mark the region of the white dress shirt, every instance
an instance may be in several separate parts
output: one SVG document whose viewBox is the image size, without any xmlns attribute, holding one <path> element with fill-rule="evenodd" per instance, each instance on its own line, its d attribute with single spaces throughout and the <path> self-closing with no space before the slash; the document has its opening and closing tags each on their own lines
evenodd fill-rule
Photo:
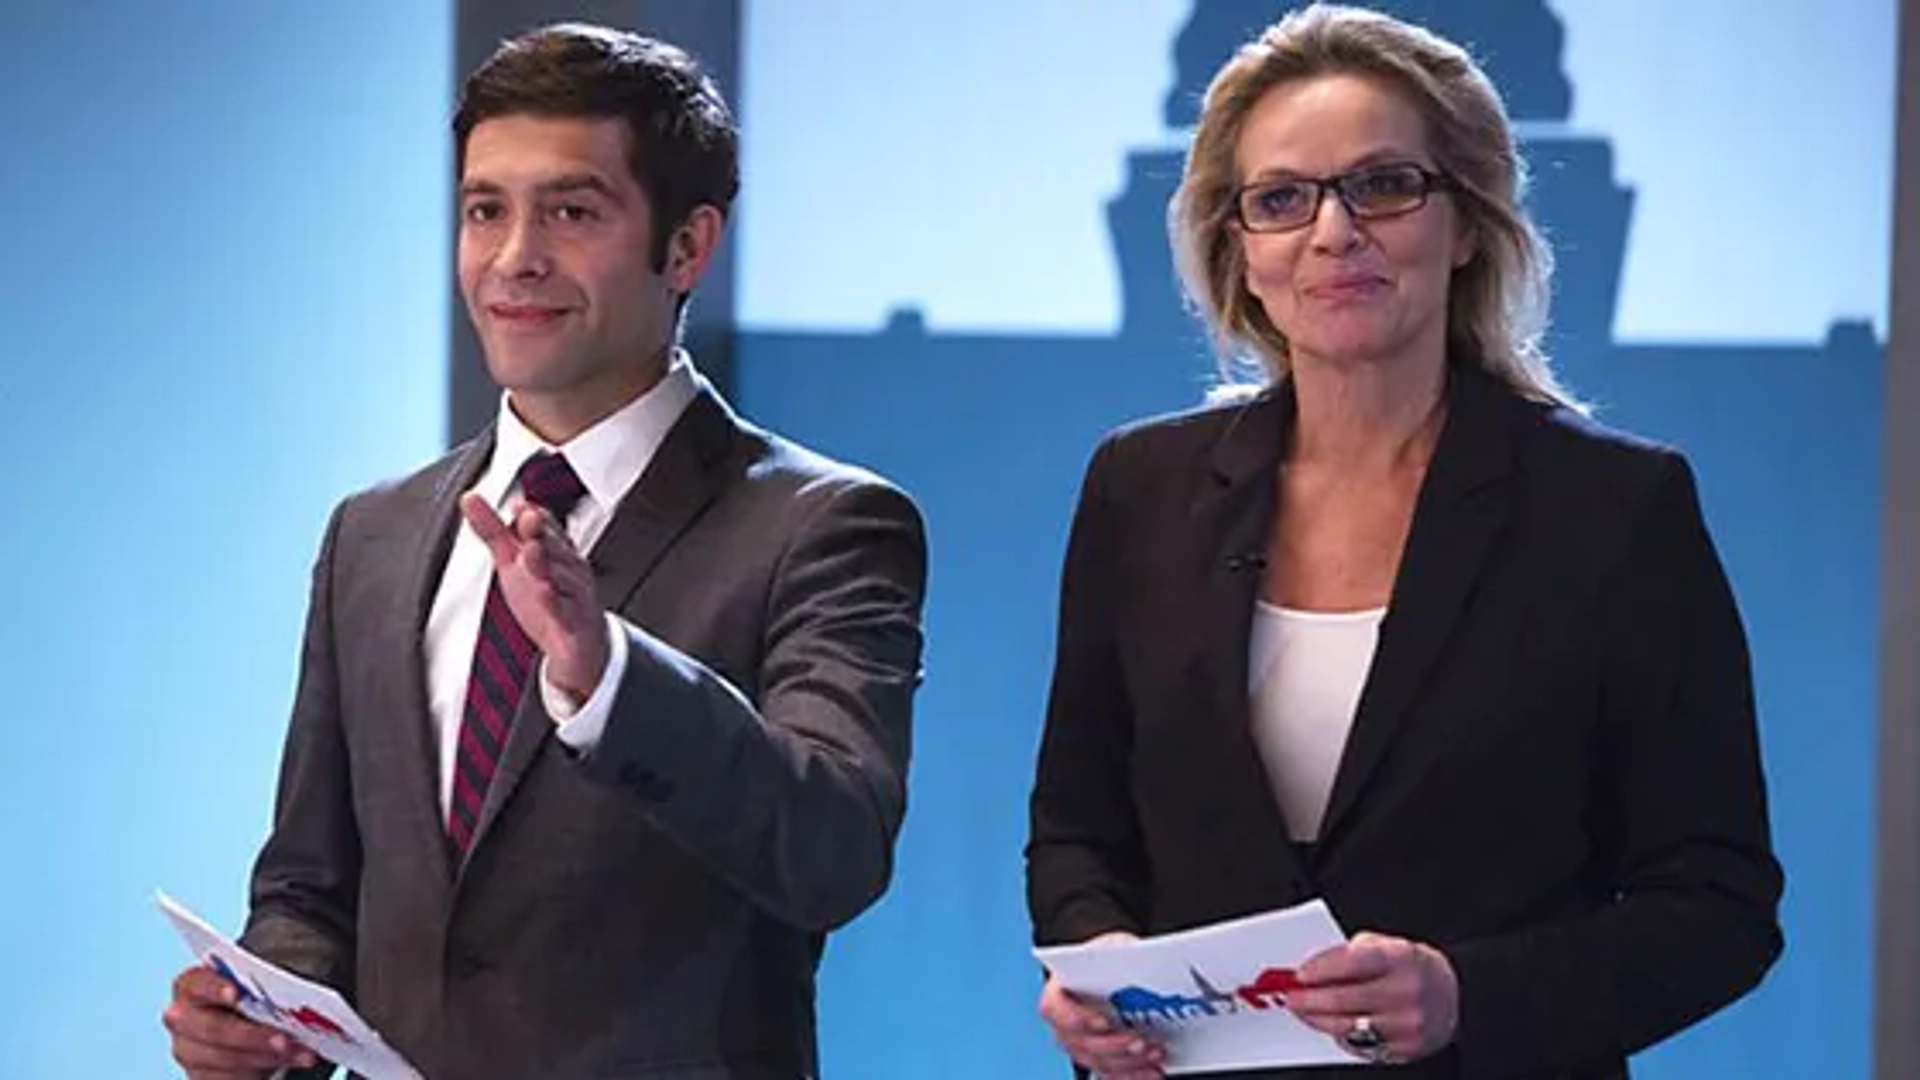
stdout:
<svg viewBox="0 0 1920 1080">
<path fill-rule="evenodd" d="M 1371 667 L 1385 608 L 1346 612 L 1301 611 L 1261 602 L 1256 605 L 1249 663 L 1253 739 L 1293 841 L 1317 840 L 1367 675 Z"/>
<path fill-rule="evenodd" d="M 590 553 L 625 495 L 643 473 L 667 435 L 704 384 L 685 354 L 677 352 L 663 379 L 644 394 L 561 446 L 550 446 L 525 426 L 513 411 L 509 393 L 501 396 L 492 458 L 473 488 L 499 512 L 519 500 L 518 473 L 526 459 L 542 450 L 563 454 L 586 490 L 566 521 L 568 535 L 581 553 Z M 439 751 L 439 798 L 443 815 L 450 805 L 466 693 L 493 565 L 486 548 L 462 520 L 430 610 L 424 646 L 430 712 Z M 609 661 L 600 683 L 584 703 L 576 703 L 549 683 L 543 658 L 538 677 L 546 709 L 558 722 L 557 737 L 576 750 L 589 751 L 598 743 L 627 662 L 627 637 L 618 618 L 606 615 L 610 646 Z"/>
</svg>

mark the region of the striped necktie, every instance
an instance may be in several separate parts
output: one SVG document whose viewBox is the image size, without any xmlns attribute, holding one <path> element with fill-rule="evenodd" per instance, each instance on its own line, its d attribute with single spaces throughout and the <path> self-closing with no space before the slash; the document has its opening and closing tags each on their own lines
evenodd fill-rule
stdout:
<svg viewBox="0 0 1920 1080">
<path fill-rule="evenodd" d="M 456 850 L 463 854 L 471 843 L 488 787 L 496 771 L 512 720 L 539 659 L 537 648 L 516 620 L 502 594 L 497 573 L 491 576 L 464 704 L 448 818 L 448 837 Z M 542 507 L 563 524 L 586 490 L 564 457 L 543 450 L 529 458 L 518 473 L 522 497 Z"/>
</svg>

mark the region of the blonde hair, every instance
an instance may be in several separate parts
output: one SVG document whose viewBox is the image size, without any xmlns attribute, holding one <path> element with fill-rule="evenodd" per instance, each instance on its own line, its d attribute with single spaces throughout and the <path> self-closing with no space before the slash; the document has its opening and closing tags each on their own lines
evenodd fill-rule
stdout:
<svg viewBox="0 0 1920 1080">
<path fill-rule="evenodd" d="M 1478 365 L 1528 398 L 1577 407 L 1579 403 L 1557 382 L 1543 348 L 1553 255 L 1520 204 L 1527 176 L 1499 93 L 1464 49 L 1420 27 L 1372 11 L 1333 4 L 1314 4 L 1290 13 L 1238 50 L 1209 85 L 1181 183 L 1169 207 L 1169 230 L 1176 266 L 1191 306 L 1206 321 L 1220 352 L 1226 396 L 1245 391 L 1249 351 L 1257 358 L 1267 385 L 1286 379 L 1290 369 L 1288 342 L 1247 287 L 1244 250 L 1235 225 L 1238 187 L 1237 144 L 1248 115 L 1265 93 L 1283 82 L 1329 74 L 1356 74 L 1378 80 L 1401 93 L 1423 118 L 1436 166 L 1454 181 L 1453 199 L 1475 248 L 1472 258 L 1455 272 L 1448 290 L 1447 343 L 1450 358 Z"/>
</svg>

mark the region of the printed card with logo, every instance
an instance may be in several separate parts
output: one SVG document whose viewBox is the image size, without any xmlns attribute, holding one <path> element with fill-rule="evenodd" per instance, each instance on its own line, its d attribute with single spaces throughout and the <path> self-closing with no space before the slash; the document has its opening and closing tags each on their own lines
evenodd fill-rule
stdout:
<svg viewBox="0 0 1920 1080">
<path fill-rule="evenodd" d="M 1312 955 L 1345 942 L 1347 937 L 1324 902 L 1316 900 L 1290 908 L 1140 940 L 1034 949 L 1034 956 L 1072 993 L 1106 1003 L 1121 1022 L 1161 1042 L 1168 1053 L 1163 1070 L 1170 1074 L 1239 1069 L 1362 1064 L 1334 1039 L 1307 1026 L 1285 1007 L 1286 994 L 1298 985 L 1294 973 Z"/>
<path fill-rule="evenodd" d="M 238 1008 L 247 1018 L 283 1031 L 316 1054 L 370 1080 L 421 1080 L 420 1074 L 331 989 L 295 975 L 253 955 L 218 933 L 196 914 L 163 893 L 155 893 L 158 906 L 186 942 L 193 955 L 233 984 L 239 992 Z"/>
</svg>

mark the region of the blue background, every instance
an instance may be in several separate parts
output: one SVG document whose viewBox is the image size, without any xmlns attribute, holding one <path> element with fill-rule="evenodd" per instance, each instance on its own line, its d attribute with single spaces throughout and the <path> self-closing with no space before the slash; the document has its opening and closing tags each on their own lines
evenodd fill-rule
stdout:
<svg viewBox="0 0 1920 1080">
<path fill-rule="evenodd" d="M 9 486 L 0 641 L 14 703 L 0 729 L 0 951 L 10 975 L 0 995 L 0 1076 L 23 1079 L 174 1076 L 158 1018 L 171 977 L 188 957 L 148 899 L 162 887 L 231 931 L 243 915 L 246 871 L 268 825 L 275 770 L 292 690 L 307 576 L 329 508 L 339 496 L 436 454 L 444 439 L 451 205 L 447 124 L 452 26 L 447 6 L 350 0 L 314 5 L 215 0 L 163 5 L 114 0 L 8 13 L 7 63 L 0 65 L 0 228 L 12 254 L 0 261 L 0 450 Z"/>
<path fill-rule="evenodd" d="M 14 242 L 0 266 L 0 442 L 12 479 L 0 635 L 17 702 L 3 731 L 1 951 L 14 976 L 0 993 L 0 1076 L 79 1077 L 168 1073 L 157 1013 L 184 954 L 147 901 L 162 886 L 230 929 L 241 920 L 246 870 L 266 827 L 310 563 L 328 507 L 343 493 L 422 462 L 444 444 L 449 320 L 451 13 L 446 4 L 98 1 L 10 13 L 9 63 L 0 67 L 0 233 Z M 1058 558 L 1080 469 L 1099 432 L 1125 419 L 1194 403 L 1211 363 L 1171 294 L 1158 218 L 1178 167 L 1178 95 L 1206 70 L 1173 60 L 1193 0 L 977 0 L 966 16 L 880 0 L 752 0 L 745 7 L 746 194 L 739 219 L 737 401 L 755 419 L 894 476 L 922 498 L 933 530 L 929 669 L 898 881 L 878 908 L 829 945 L 821 1002 L 828 1077 L 1056 1076 L 1057 1057 L 1036 1019 L 1019 881 L 1024 802 L 1046 679 Z M 1755 998 L 1645 1057 L 1643 1076 L 1868 1075 L 1874 684 L 1894 0 L 1801 4 L 1563 0 L 1524 24 L 1549 37 L 1480 40 L 1530 134 L 1543 214 L 1562 251 L 1561 370 L 1614 423 L 1678 443 L 1691 455 L 1753 638 L 1779 846 L 1789 871 L 1787 957 Z M 1485 0 L 1399 4 L 1469 38 Z M 1277 6 L 1207 3 L 1211 18 L 1253 25 Z"/>
</svg>

